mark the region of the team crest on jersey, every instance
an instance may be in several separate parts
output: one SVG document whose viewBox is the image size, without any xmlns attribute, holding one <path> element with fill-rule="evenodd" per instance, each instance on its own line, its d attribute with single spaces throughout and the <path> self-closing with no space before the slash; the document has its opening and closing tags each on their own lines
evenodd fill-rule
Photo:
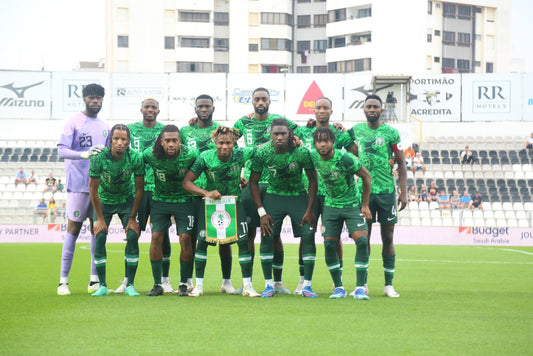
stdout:
<svg viewBox="0 0 533 356">
<path fill-rule="evenodd" d="M 132 172 L 131 170 L 125 170 L 122 174 L 123 177 L 127 177 L 131 176 Z"/>
<path fill-rule="evenodd" d="M 73 215 L 75 215 L 73 216 L 77 218 L 80 217 L 80 212 L 78 211 L 74 211 Z"/>
<path fill-rule="evenodd" d="M 107 130 L 103 130 L 103 133 L 102 133 L 104 137 L 107 137 L 108 133 L 108 131 Z"/>
<path fill-rule="evenodd" d="M 386 143 L 385 142 L 384 138 L 380 137 L 379 137 L 377 138 L 376 138 L 374 142 L 376 146 L 382 146 Z"/>
<path fill-rule="evenodd" d="M 297 162 L 291 162 L 288 167 L 289 170 L 297 170 L 299 166 Z"/>
<path fill-rule="evenodd" d="M 337 171 L 332 171 L 330 175 L 330 177 L 336 179 L 340 177 L 340 173 Z"/>
<path fill-rule="evenodd" d="M 188 170 L 187 168 L 180 168 L 179 171 L 178 175 L 179 174 L 181 176 L 185 176 L 187 174 Z"/>
<path fill-rule="evenodd" d="M 235 172 L 240 170 L 240 165 L 238 164 L 236 164 L 229 167 L 229 172 Z"/>
<path fill-rule="evenodd" d="M 201 230 L 199 233 L 200 237 L 205 238 L 206 234 L 206 230 Z"/>
</svg>

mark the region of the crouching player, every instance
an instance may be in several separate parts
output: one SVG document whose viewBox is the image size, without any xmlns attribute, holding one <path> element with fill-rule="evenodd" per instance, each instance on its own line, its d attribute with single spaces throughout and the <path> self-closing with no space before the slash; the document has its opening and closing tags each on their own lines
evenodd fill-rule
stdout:
<svg viewBox="0 0 533 356">
<path fill-rule="evenodd" d="M 182 181 L 198 156 L 198 151 L 181 144 L 179 128 L 174 125 L 167 125 L 162 130 L 152 148 L 147 148 L 143 153 L 144 162 L 153 168 L 155 180 L 151 213 L 152 237 L 150 248 L 150 258 L 155 287 L 146 295 L 151 296 L 158 296 L 164 293 L 162 285 L 162 245 L 173 215 L 176 223 L 176 228 L 181 248 L 180 257 L 180 283 L 178 289 L 179 296 L 188 296 L 187 278 L 192 274 L 193 262 L 193 253 L 191 235 L 194 228 L 194 210 L 192 200 L 193 196 L 182 188 Z"/>
<path fill-rule="evenodd" d="M 369 202 L 371 183 L 371 178 L 368 172 L 362 165 L 359 160 L 349 153 L 334 149 L 335 139 L 335 133 L 329 128 L 318 128 L 313 134 L 316 151 L 312 153 L 313 163 L 318 175 L 322 178 L 326 194 L 322 218 L 322 235 L 324 236 L 325 254 L 326 263 L 332 277 L 336 289 L 329 299 L 346 298 L 346 293 L 342 281 L 342 272 L 336 246 L 344 224 L 346 224 L 350 237 L 355 241 L 357 249 L 355 259 L 356 274 L 357 278 L 354 299 L 365 300 L 370 298 L 365 294 L 364 285 L 369 262 L 367 225 L 365 219 L 371 219 L 371 213 L 369 209 Z M 363 180 L 363 191 L 361 204 L 361 195 L 354 179 L 354 173 Z"/>
<path fill-rule="evenodd" d="M 91 160 L 89 173 L 90 177 L 89 191 L 96 218 L 94 223 L 95 245 L 95 264 L 100 283 L 100 287 L 92 296 L 104 296 L 108 294 L 106 279 L 106 241 L 109 224 L 114 214 L 118 214 L 126 233 L 127 241 L 125 251 L 125 258 L 127 266 L 126 272 L 128 280 L 128 285 L 125 291 L 125 295 L 134 296 L 140 295 L 133 286 L 139 258 L 139 252 L 138 241 L 140 229 L 136 220 L 136 216 L 142 200 L 144 188 L 144 165 L 141 155 L 130 148 L 130 133 L 128 127 L 122 124 L 117 124 L 111 130 L 110 147 L 106 148 L 103 152 Z"/>
<path fill-rule="evenodd" d="M 241 267 L 243 282 L 242 296 L 259 297 L 252 285 L 252 261 L 251 254 L 248 244 L 248 232 L 245 212 L 240 198 L 241 194 L 241 171 L 246 161 L 250 159 L 254 149 L 244 149 L 236 147 L 237 135 L 231 128 L 220 126 L 212 132 L 212 139 L 217 148 L 202 152 L 183 181 L 183 188 L 192 193 L 217 200 L 224 196 L 236 196 L 236 213 L 239 255 L 239 263 Z M 205 214 L 201 212 L 198 223 L 198 242 L 195 257 L 196 287 L 189 295 L 195 297 L 203 296 L 203 285 L 204 273 L 207 260 L 207 248 L 209 244 L 206 240 L 206 219 Z M 206 189 L 199 188 L 194 182 L 204 172 L 206 177 Z M 205 211 L 205 203 L 201 211 Z"/>
</svg>

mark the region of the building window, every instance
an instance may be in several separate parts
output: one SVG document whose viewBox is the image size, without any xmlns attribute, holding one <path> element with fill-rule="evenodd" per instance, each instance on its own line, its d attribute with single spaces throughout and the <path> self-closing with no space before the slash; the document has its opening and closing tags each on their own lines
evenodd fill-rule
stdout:
<svg viewBox="0 0 533 356">
<path fill-rule="evenodd" d="M 466 20 L 470 20 L 472 17 L 472 8 L 468 6 L 463 6 L 459 5 L 458 8 L 458 18 L 461 19 Z"/>
<path fill-rule="evenodd" d="M 214 64 L 213 67 L 213 72 L 221 73 L 225 73 L 229 72 L 229 65 L 227 64 Z"/>
<path fill-rule="evenodd" d="M 432 1 L 428 1 L 428 14 L 431 15 L 432 15 L 433 3 Z"/>
<path fill-rule="evenodd" d="M 365 59 L 360 59 L 345 61 L 336 62 L 332 62 L 328 63 L 328 73 L 344 73 L 348 72 L 371 71 L 371 58 L 363 58 Z"/>
<path fill-rule="evenodd" d="M 463 33 L 459 32 L 458 35 L 458 40 L 457 45 L 461 46 L 470 47 L 470 41 L 471 35 L 468 33 Z"/>
<path fill-rule="evenodd" d="M 249 46 L 249 51 L 252 52 L 257 52 L 259 51 L 258 44 L 252 43 L 250 43 Z"/>
<path fill-rule="evenodd" d="M 264 12 L 262 13 L 261 14 L 261 24 L 286 25 L 292 25 L 292 15 L 285 13 L 274 13 Z"/>
<path fill-rule="evenodd" d="M 429 33 L 427 35 L 427 41 L 428 43 L 432 42 L 432 35 L 433 34 Z"/>
<path fill-rule="evenodd" d="M 447 3 L 444 3 L 443 12 L 443 17 L 454 18 L 456 17 L 456 5 Z"/>
<path fill-rule="evenodd" d="M 298 53 L 302 53 L 306 51 L 310 51 L 310 41 L 297 41 L 297 51 Z"/>
<path fill-rule="evenodd" d="M 314 53 L 325 53 L 327 48 L 327 40 L 314 40 L 313 43 L 313 47 Z"/>
<path fill-rule="evenodd" d="M 288 70 L 287 66 L 269 65 L 262 65 L 262 73 L 278 73 L 287 72 Z"/>
<path fill-rule="evenodd" d="M 371 8 L 365 8 L 363 9 L 359 9 L 357 14 L 357 18 L 360 18 L 371 17 Z"/>
<path fill-rule="evenodd" d="M 177 62 L 178 69 L 177 72 L 211 72 L 211 63 L 201 62 Z"/>
<path fill-rule="evenodd" d="M 439 30 L 434 30 L 434 35 L 436 36 L 440 36 L 441 35 L 441 31 Z"/>
<path fill-rule="evenodd" d="M 311 26 L 311 16 L 309 15 L 304 15 L 302 16 L 297 16 L 297 28 L 310 28 Z"/>
<path fill-rule="evenodd" d="M 493 73 L 493 63 L 489 62 L 487 62 L 486 65 L 486 73 Z"/>
<path fill-rule="evenodd" d="M 446 68 L 451 69 L 455 69 L 455 59 L 451 58 L 443 58 L 442 61 L 443 66 L 446 70 Z"/>
<path fill-rule="evenodd" d="M 457 59 L 457 67 L 459 71 L 459 72 L 463 73 L 471 71 L 470 70 L 470 61 L 468 60 Z"/>
<path fill-rule="evenodd" d="M 346 45 L 346 37 L 344 36 L 340 36 L 338 37 L 329 37 L 328 40 L 328 48 L 332 48 L 345 47 Z"/>
<path fill-rule="evenodd" d="M 209 22 L 210 20 L 210 16 L 209 12 L 195 12 L 183 11 L 179 11 L 179 21 L 186 22 Z"/>
<path fill-rule="evenodd" d="M 229 25 L 229 13 L 225 12 L 215 12 L 214 15 L 214 24 L 220 26 L 225 26 Z"/>
<path fill-rule="evenodd" d="M 314 2 L 326 2 L 326 0 L 314 0 Z"/>
<path fill-rule="evenodd" d="M 119 36 L 121 35 L 117 36 L 117 47 L 120 48 L 129 48 L 129 36 Z"/>
<path fill-rule="evenodd" d="M 297 66 L 297 73 L 310 73 L 310 66 Z"/>
<path fill-rule="evenodd" d="M 229 39 L 225 38 L 215 38 L 214 41 L 214 50 L 217 51 L 228 51 L 229 49 Z"/>
<path fill-rule="evenodd" d="M 313 66 L 313 73 L 327 73 L 328 66 L 324 65 L 320 66 Z"/>
<path fill-rule="evenodd" d="M 193 48 L 209 48 L 209 38 L 192 38 L 180 37 L 180 47 Z"/>
<path fill-rule="evenodd" d="M 346 8 L 342 8 L 344 9 L 340 9 L 332 10 L 328 11 L 329 23 L 334 22 L 345 21 L 346 19 Z"/>
<path fill-rule="evenodd" d="M 474 61 L 474 67 L 480 67 L 481 66 L 481 62 L 479 61 Z"/>
<path fill-rule="evenodd" d="M 264 50 L 272 50 L 287 51 L 291 51 L 292 47 L 292 41 L 291 41 L 287 39 L 280 39 L 262 38 L 261 41 L 261 49 Z"/>
<path fill-rule="evenodd" d="M 443 31 L 443 43 L 449 45 L 455 45 L 455 32 L 445 31 Z"/>
<path fill-rule="evenodd" d="M 440 57 L 434 57 L 434 62 L 436 63 L 440 63 Z"/>
<path fill-rule="evenodd" d="M 326 14 L 316 14 L 318 15 L 314 15 L 314 26 L 315 28 L 320 27 L 325 27 L 327 23 L 327 20 L 328 18 Z"/>
<path fill-rule="evenodd" d="M 175 49 L 175 37 L 171 36 L 165 36 L 164 39 L 164 48 L 167 49 Z"/>
<path fill-rule="evenodd" d="M 297 0 L 297 3 L 309 3 L 312 1 L 310 0 Z"/>
</svg>

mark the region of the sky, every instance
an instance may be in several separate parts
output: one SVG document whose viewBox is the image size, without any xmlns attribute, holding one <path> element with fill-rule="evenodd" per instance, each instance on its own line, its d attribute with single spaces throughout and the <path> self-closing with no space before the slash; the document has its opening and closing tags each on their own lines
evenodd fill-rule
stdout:
<svg viewBox="0 0 533 356">
<path fill-rule="evenodd" d="M 105 0 L 2 0 L 0 7 L 0 69 L 25 70 L 70 71 L 78 66 L 79 61 L 97 61 L 105 57 Z M 522 60 L 524 72 L 533 72 L 533 48 L 530 44 L 530 38 L 533 33 L 533 7 L 530 0 L 501 0 L 512 1 L 512 34 L 511 43 L 513 60 Z"/>
</svg>

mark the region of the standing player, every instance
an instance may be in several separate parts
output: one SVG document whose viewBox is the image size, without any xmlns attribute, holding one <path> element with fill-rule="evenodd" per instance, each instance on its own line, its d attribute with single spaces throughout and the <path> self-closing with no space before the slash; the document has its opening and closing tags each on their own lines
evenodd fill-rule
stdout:
<svg viewBox="0 0 533 356">
<path fill-rule="evenodd" d="M 188 296 L 187 280 L 192 273 L 193 259 L 193 250 L 191 240 L 195 219 L 192 199 L 192 195 L 181 187 L 183 179 L 198 156 L 198 151 L 182 145 L 178 128 L 174 125 L 166 125 L 161 132 L 152 148 L 147 148 L 143 153 L 144 162 L 153 168 L 155 175 L 155 187 L 153 197 L 151 217 L 152 231 L 152 239 L 150 249 L 150 257 L 154 282 L 154 288 L 146 295 L 153 296 L 161 295 L 164 291 L 161 283 L 162 261 L 163 256 L 161 246 L 173 215 L 174 217 L 181 247 L 180 260 L 180 283 L 178 289 L 179 296 Z"/>
<path fill-rule="evenodd" d="M 269 90 L 261 87 L 254 90 L 252 96 L 252 102 L 254 109 L 254 113 L 253 117 L 246 116 L 239 119 L 234 125 L 234 129 L 238 130 L 239 136 L 244 136 L 245 147 L 256 147 L 265 143 L 271 139 L 269 129 L 274 119 L 282 119 L 286 121 L 290 130 L 295 130 L 298 126 L 289 120 L 279 115 L 269 113 L 269 107 L 271 103 Z M 243 190 L 242 197 L 243 203 L 249 223 L 249 246 L 252 253 L 252 261 L 255 254 L 255 247 L 254 243 L 257 227 L 260 227 L 260 218 L 257 212 L 255 204 L 251 196 L 249 186 Z M 284 256 L 284 251 L 280 236 L 274 236 L 274 258 L 272 264 L 274 276 L 274 289 L 276 294 L 288 294 L 292 293 L 282 284 L 282 275 Z M 268 170 L 264 170 L 261 175 L 261 179 L 259 185 L 262 201 L 266 192 L 268 180 Z M 298 230 L 293 228 L 293 232 Z M 249 172 L 245 175 L 248 176 Z"/>
<path fill-rule="evenodd" d="M 219 199 L 223 196 L 236 196 L 236 212 L 239 258 L 243 280 L 243 287 L 242 296 L 259 297 L 252 285 L 252 259 L 248 244 L 246 215 L 240 199 L 241 193 L 241 180 L 240 175 L 246 161 L 250 159 L 254 150 L 235 147 L 238 136 L 232 129 L 220 126 L 212 133 L 212 139 L 216 146 L 216 149 L 205 151 L 200 155 L 183 181 L 183 187 L 188 191 L 197 195 L 214 199 Z M 207 260 L 207 248 L 209 244 L 205 239 L 206 230 L 205 202 L 203 202 L 201 210 L 205 213 L 199 213 L 198 232 L 198 245 L 195 256 L 196 278 L 196 285 L 190 296 L 197 297 L 203 295 L 203 285 L 204 273 Z M 206 177 L 206 189 L 202 188 L 193 182 L 204 173 Z"/>
<path fill-rule="evenodd" d="M 315 236 L 314 232 L 316 221 L 313 212 L 313 206 L 317 192 L 317 179 L 310 155 L 310 151 L 303 147 L 294 147 L 294 134 L 289 128 L 288 122 L 283 119 L 275 119 L 272 123 L 270 134 L 273 141 L 258 148 L 252 160 L 250 180 L 250 191 L 257 208 L 258 215 L 260 216 L 261 238 L 260 256 L 266 287 L 261 297 L 272 297 L 275 292 L 272 280 L 272 267 L 274 254 L 273 247 L 274 238 L 279 238 L 284 218 L 290 216 L 295 236 L 300 236 L 302 240 L 302 252 L 304 267 L 304 286 L 301 293 L 305 297 L 316 298 L 317 294 L 312 291 L 311 283 L 316 256 Z M 265 168 L 269 171 L 270 175 L 266 195 L 262 200 L 259 184 L 262 173 Z M 304 169 L 309 180 L 308 197 L 302 179 L 302 171 Z"/>
<path fill-rule="evenodd" d="M 97 84 L 89 84 L 83 88 L 82 94 L 85 105 L 85 110 L 75 115 L 66 121 L 58 146 L 59 157 L 65 159 L 65 167 L 67 191 L 67 231 L 63 245 L 62 253 L 60 279 L 57 291 L 58 295 L 70 295 L 68 279 L 72 264 L 77 239 L 84 221 L 89 217 L 91 229 L 91 266 L 90 281 L 87 292 L 92 293 L 99 288 L 98 278 L 94 262 L 94 248 L 95 242 L 93 233 L 93 210 L 89 195 L 89 158 L 102 151 L 108 141 L 109 125 L 101 120 L 97 116 L 102 107 L 105 91 L 103 87 Z"/>
<path fill-rule="evenodd" d="M 196 123 L 182 128 L 180 134 L 183 143 L 189 147 L 197 149 L 200 153 L 210 149 L 215 148 L 211 135 L 214 130 L 221 126 L 219 123 L 213 121 L 213 114 L 215 110 L 214 102 L 212 97 L 203 93 L 195 99 L 195 112 L 197 116 Z M 231 245 L 227 244 L 219 244 L 219 251 L 222 274 L 223 281 L 220 289 L 222 293 L 234 294 L 235 290 L 231 283 L 232 257 Z M 204 213 L 200 211 L 203 204 L 200 196 L 195 196 L 194 200 L 196 216 Z M 206 189 L 206 178 L 204 174 L 198 177 L 195 183 L 198 187 Z"/>
<path fill-rule="evenodd" d="M 164 126 L 163 124 L 157 121 L 157 117 L 160 112 L 159 107 L 159 102 L 153 98 L 147 98 L 142 101 L 140 111 L 143 117 L 142 121 L 127 125 L 131 134 L 131 148 L 142 154 L 147 148 L 152 147 L 156 139 Z M 145 231 L 148 219 L 150 215 L 152 204 L 152 197 L 154 186 L 154 174 L 152 168 L 146 164 L 145 171 L 145 183 L 143 199 L 138 215 L 138 220 L 141 231 Z M 165 293 L 170 293 L 174 292 L 169 281 L 169 274 L 171 254 L 171 248 L 168 230 L 164 235 L 162 246 L 162 287 Z M 127 278 L 125 277 L 122 284 L 118 288 L 114 290 L 114 293 L 123 293 L 127 285 Z M 124 269 L 127 270 L 127 264 Z"/>
<path fill-rule="evenodd" d="M 302 145 L 312 151 L 315 151 L 315 147 L 313 141 L 313 133 L 319 128 L 329 128 L 334 132 L 336 137 L 340 137 L 343 132 L 342 125 L 335 126 L 330 124 L 330 118 L 333 112 L 332 107 L 332 101 L 326 97 L 320 97 L 315 101 L 314 112 L 316 120 L 313 123 L 314 125 L 301 126 L 296 129 L 295 133 L 302 142 Z M 318 219 L 322 215 L 325 197 L 325 192 L 320 174 L 318 177 L 318 189 L 317 198 L 315 202 L 314 211 L 315 218 Z M 294 294 L 300 295 L 303 287 L 304 277 L 304 272 L 302 256 L 302 245 L 300 240 L 299 253 L 299 264 L 300 280 L 298 285 L 294 292 Z M 342 271 L 342 244 L 340 239 L 338 239 L 337 252 L 339 256 L 341 269 Z M 335 148 L 340 148 L 338 143 Z"/>
<path fill-rule="evenodd" d="M 342 270 L 337 251 L 337 245 L 344 223 L 346 223 L 349 235 L 355 242 L 357 246 L 355 260 L 357 275 L 356 289 L 354 299 L 368 300 L 364 286 L 368 266 L 369 256 L 366 218 L 370 220 L 372 216 L 368 206 L 371 186 L 371 179 L 368 172 L 352 154 L 334 149 L 335 139 L 335 133 L 329 128 L 318 128 L 314 134 L 314 145 L 316 149 L 311 155 L 316 170 L 326 193 L 323 212 L 322 220 L 326 262 L 336 288 L 330 299 L 345 298 L 346 292 L 342 283 Z M 362 179 L 363 192 L 362 203 L 360 193 L 354 178 L 354 173 Z"/>
<path fill-rule="evenodd" d="M 110 134 L 111 145 L 91 161 L 89 174 L 90 178 L 90 196 L 96 216 L 96 220 L 94 224 L 94 230 L 96 238 L 95 247 L 95 263 L 100 283 L 100 287 L 92 296 L 104 296 L 108 294 L 106 279 L 106 268 L 107 256 L 105 248 L 109 224 L 114 214 L 118 214 L 126 233 L 127 241 L 125 251 L 125 260 L 127 264 L 127 271 L 128 285 L 125 290 L 125 294 L 129 296 L 136 296 L 140 294 L 135 290 L 134 281 L 139 259 L 139 251 L 138 240 L 140 233 L 139 226 L 136 220 L 138 210 L 141 204 L 144 190 L 144 174 L 145 170 L 141 155 L 130 148 L 130 133 L 128 127 L 122 124 L 116 124 L 112 129 Z"/>
<path fill-rule="evenodd" d="M 367 119 L 366 123 L 357 124 L 345 133 L 348 140 L 352 143 L 348 150 L 357 155 L 372 177 L 372 184 L 369 204 L 373 219 L 368 222 L 368 235 L 370 239 L 373 221 L 378 221 L 381 227 L 382 253 L 385 281 L 384 294 L 388 297 L 397 297 L 401 296 L 394 290 L 392 283 L 395 270 L 395 251 L 393 241 L 394 227 L 398 220 L 394 175 L 392 175 L 392 168 L 388 161 L 394 156 L 398 167 L 400 184 L 398 202 L 401 211 L 406 207 L 407 203 L 406 173 L 407 171 L 403 152 L 397 148 L 401 138 L 397 130 L 380 121 L 380 116 L 383 110 L 381 98 L 376 95 L 370 95 L 365 99 L 364 112 Z"/>
</svg>

